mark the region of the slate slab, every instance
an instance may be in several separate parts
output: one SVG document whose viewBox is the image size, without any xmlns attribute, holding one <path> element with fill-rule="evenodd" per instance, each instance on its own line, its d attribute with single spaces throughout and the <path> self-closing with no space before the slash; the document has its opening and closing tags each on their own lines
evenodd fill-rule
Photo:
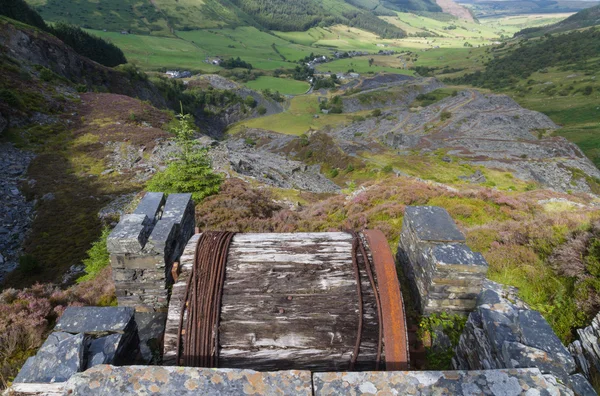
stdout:
<svg viewBox="0 0 600 396">
<path fill-rule="evenodd" d="M 99 365 L 72 377 L 65 386 L 66 392 L 71 395 L 83 395 L 87 396 L 104 395 L 176 395 L 180 396 L 191 395 L 209 395 L 213 396 L 226 395 L 312 395 L 311 372 L 305 371 L 257 372 L 252 370 L 194 368 L 188 367 L 132 366 L 119 367 L 104 365 Z"/>
<path fill-rule="evenodd" d="M 446 244 L 442 245 L 437 245 L 432 248 L 432 254 L 434 259 L 438 265 L 464 265 L 480 267 L 482 271 L 486 271 L 488 266 L 487 262 L 481 253 L 474 252 L 467 246 L 463 244 Z"/>
<path fill-rule="evenodd" d="M 109 252 L 114 254 L 135 253 L 139 253 L 144 247 L 151 232 L 154 223 L 144 214 L 129 214 L 123 216 L 118 224 L 111 232 L 107 239 L 107 247 Z"/>
<path fill-rule="evenodd" d="M 458 228 L 446 210 L 440 207 L 428 206 L 408 206 L 405 210 L 405 218 L 419 239 L 423 241 L 436 242 L 465 242 L 465 236 Z"/>
<path fill-rule="evenodd" d="M 147 192 L 142 199 L 136 208 L 133 213 L 145 215 L 154 222 L 155 222 L 159 219 L 161 214 L 160 209 L 164 205 L 165 201 L 164 193 L 160 192 Z"/>
<path fill-rule="evenodd" d="M 130 307 L 68 307 L 59 320 L 54 330 L 71 333 L 99 334 L 106 333 L 122 333 L 130 329 L 132 325 L 135 325 L 134 319 L 134 309 Z"/>
<path fill-rule="evenodd" d="M 167 317 L 167 313 L 155 312 L 135 312 L 135 320 L 137 324 L 140 343 L 140 350 L 145 364 L 156 364 L 160 362 L 162 351 L 161 342 L 164 337 L 166 323 Z"/>
<path fill-rule="evenodd" d="M 545 380 L 538 369 L 516 369 L 512 370 L 462 371 L 415 371 L 393 372 L 347 372 L 313 373 L 314 396 L 339 395 L 444 395 L 460 396 L 483 395 L 506 396 L 529 395 L 526 390 L 533 389 L 537 391 L 531 395 L 548 396 L 555 394 L 556 389 Z"/>
<path fill-rule="evenodd" d="M 110 334 L 110 335 L 92 340 L 88 349 L 87 356 L 87 364 L 86 368 L 88 369 L 94 366 L 104 364 L 114 364 L 118 354 L 122 342 L 124 338 L 124 334 Z"/>
<path fill-rule="evenodd" d="M 576 365 L 574 359 L 547 322 L 538 311 L 530 310 L 523 310 L 519 312 L 519 321 L 520 325 L 522 342 L 529 346 L 540 349 L 548 353 L 551 359 L 555 360 L 562 365 L 567 373 L 573 373 L 576 369 Z"/>
<path fill-rule="evenodd" d="M 517 342 L 504 342 L 502 350 L 502 354 L 506 367 L 511 368 L 538 368 L 543 374 L 551 374 L 559 378 L 564 382 L 568 382 L 568 374 L 562 364 L 557 360 L 553 360 L 548 353 L 543 350 L 521 344 Z"/>
<path fill-rule="evenodd" d="M 186 211 L 190 210 L 190 206 L 193 210 L 192 194 L 186 193 L 184 194 L 170 194 L 167 199 L 163 212 L 162 219 L 170 218 L 175 220 L 179 225 L 182 222 Z"/>
<path fill-rule="evenodd" d="M 84 334 L 77 334 L 61 340 L 55 344 L 56 339 L 46 346 L 46 350 L 41 350 L 33 357 L 29 358 L 21 369 L 14 381 L 16 383 L 50 383 L 67 381 L 70 377 L 82 369 L 87 341 Z"/>
<path fill-rule="evenodd" d="M 574 391 L 577 396 L 597 396 L 597 393 L 585 377 L 581 374 L 577 373 L 570 376 L 569 382 L 570 388 Z"/>
</svg>

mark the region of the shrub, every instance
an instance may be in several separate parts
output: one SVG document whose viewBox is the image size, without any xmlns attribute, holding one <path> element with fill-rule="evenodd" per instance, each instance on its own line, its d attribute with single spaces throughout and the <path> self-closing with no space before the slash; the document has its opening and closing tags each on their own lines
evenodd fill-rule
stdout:
<svg viewBox="0 0 600 396">
<path fill-rule="evenodd" d="M 377 117 L 381 116 L 382 113 L 380 109 L 376 109 L 372 111 L 371 114 L 373 117 Z"/>
<path fill-rule="evenodd" d="M 447 111 L 442 111 L 441 115 L 440 117 L 441 121 L 445 121 L 451 118 L 453 114 Z"/>
<path fill-rule="evenodd" d="M 178 121 L 172 131 L 176 136 L 177 141 L 183 150 L 182 158 L 175 161 L 170 164 L 165 171 L 156 174 L 147 184 L 147 190 L 152 191 L 161 191 L 167 193 L 191 193 L 194 200 L 198 202 L 210 195 L 217 193 L 222 180 L 221 176 L 213 173 L 210 161 L 206 155 L 207 149 L 196 149 L 194 146 L 194 129 L 191 115 L 183 113 L 182 108 Z"/>
<path fill-rule="evenodd" d="M 55 74 L 50 70 L 46 68 L 42 68 L 40 72 L 40 79 L 42 79 L 44 81 L 49 82 L 53 80 L 55 76 Z"/>
<path fill-rule="evenodd" d="M 267 109 L 263 106 L 259 106 L 257 109 L 258 114 L 261 115 L 265 115 L 267 113 Z"/>
<path fill-rule="evenodd" d="M 110 232 L 108 228 L 105 228 L 102 232 L 101 236 L 97 241 L 93 243 L 91 248 L 87 251 L 87 258 L 82 261 L 85 266 L 86 275 L 83 276 L 77 279 L 78 283 L 90 280 L 94 278 L 106 267 L 110 264 L 110 258 L 107 247 L 107 238 Z"/>
<path fill-rule="evenodd" d="M 252 108 L 256 107 L 257 103 L 257 101 L 251 96 L 247 96 L 244 101 L 244 104 Z"/>
<path fill-rule="evenodd" d="M 593 87 L 590 85 L 588 85 L 584 88 L 583 93 L 585 95 L 591 95 L 593 91 Z"/>
<path fill-rule="evenodd" d="M 10 106 L 19 109 L 23 107 L 23 102 L 21 98 L 12 90 L 8 89 L 0 89 L 0 101 L 2 101 L 9 105 Z"/>
</svg>

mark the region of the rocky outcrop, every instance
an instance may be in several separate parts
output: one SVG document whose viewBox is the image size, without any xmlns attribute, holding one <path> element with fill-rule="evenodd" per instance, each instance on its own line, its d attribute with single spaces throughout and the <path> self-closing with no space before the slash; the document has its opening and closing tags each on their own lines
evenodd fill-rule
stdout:
<svg viewBox="0 0 600 396">
<path fill-rule="evenodd" d="M 0 44 L 3 48 L 3 52 L 25 65 L 41 65 L 51 70 L 55 73 L 74 82 L 85 84 L 90 87 L 104 87 L 112 92 L 150 101 L 157 107 L 166 107 L 166 102 L 156 87 L 148 81 L 132 78 L 126 74 L 103 66 L 78 54 L 71 48 L 54 36 L 29 27 L 16 26 L 9 23 L 3 23 L 0 27 Z"/>
<path fill-rule="evenodd" d="M 23 241 L 27 235 L 35 214 L 35 202 L 27 200 L 21 191 L 20 184 L 25 182 L 27 168 L 35 155 L 15 148 L 12 144 L 5 143 L 0 145 L 0 190 L 2 197 L 2 202 L 0 206 L 0 280 L 9 272 L 17 267 Z M 43 199 L 53 199 L 53 195 L 46 195 Z M 35 179 L 28 182 L 35 183 Z"/>
<path fill-rule="evenodd" d="M 591 325 L 577 330 L 577 335 L 579 339 L 569 345 L 569 350 L 575 359 L 578 367 L 583 374 L 589 379 L 599 374 L 600 372 L 600 312 L 592 321 Z"/>
<path fill-rule="evenodd" d="M 483 290 L 478 299 L 475 311 L 471 313 L 459 342 L 453 362 L 454 367 L 461 370 L 538 368 L 549 381 L 554 381 L 564 394 L 594 395 L 595 393 L 587 381 L 576 373 L 577 366 L 572 356 L 539 312 L 532 310 L 516 297 L 516 288 L 507 288 L 490 281 L 485 281 Z"/>
<path fill-rule="evenodd" d="M 0 116 L 0 136 L 8 126 L 8 121 L 1 113 Z"/>
</svg>

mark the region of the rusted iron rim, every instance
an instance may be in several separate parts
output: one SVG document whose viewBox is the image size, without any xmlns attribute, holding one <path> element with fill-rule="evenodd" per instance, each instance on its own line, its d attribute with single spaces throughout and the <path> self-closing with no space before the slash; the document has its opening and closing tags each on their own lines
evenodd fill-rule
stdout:
<svg viewBox="0 0 600 396">
<path fill-rule="evenodd" d="M 386 370 L 390 371 L 407 370 L 409 366 L 409 353 L 406 321 L 403 302 L 392 252 L 383 233 L 378 230 L 365 230 L 363 233 L 371 250 L 381 302 L 381 324 L 383 328 L 385 343 L 385 354 Z"/>
</svg>

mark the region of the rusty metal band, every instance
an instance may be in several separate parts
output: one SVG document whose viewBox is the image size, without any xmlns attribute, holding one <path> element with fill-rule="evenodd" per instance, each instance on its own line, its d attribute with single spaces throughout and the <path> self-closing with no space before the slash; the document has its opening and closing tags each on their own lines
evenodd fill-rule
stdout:
<svg viewBox="0 0 600 396">
<path fill-rule="evenodd" d="M 409 349 L 406 322 L 403 302 L 393 256 L 387 240 L 382 232 L 378 230 L 365 230 L 363 233 L 368 243 L 372 255 L 381 303 L 381 322 L 385 343 L 385 359 L 387 371 L 407 370 L 409 366 Z"/>
<path fill-rule="evenodd" d="M 192 367 L 216 367 L 218 363 L 218 333 L 221 301 L 226 268 L 227 257 L 231 241 L 235 234 L 230 232 L 205 232 L 199 238 L 196 247 L 194 264 L 187 285 L 179 322 L 177 349 L 177 362 L 182 365 Z"/>
</svg>

